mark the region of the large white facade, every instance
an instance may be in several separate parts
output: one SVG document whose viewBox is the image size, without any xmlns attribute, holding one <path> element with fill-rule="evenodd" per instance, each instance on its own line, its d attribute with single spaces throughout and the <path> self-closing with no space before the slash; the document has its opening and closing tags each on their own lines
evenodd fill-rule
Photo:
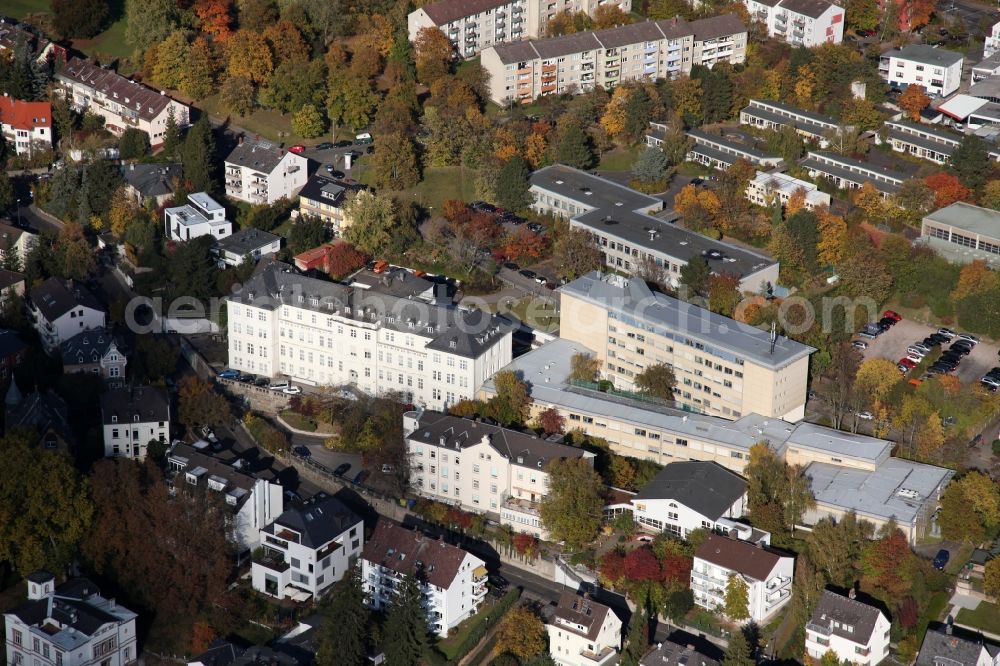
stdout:
<svg viewBox="0 0 1000 666">
<path fill-rule="evenodd" d="M 269 377 L 285 376 L 299 383 L 329 386 L 352 385 L 371 395 L 399 392 L 411 403 L 433 409 L 444 409 L 465 398 L 472 398 L 480 385 L 511 361 L 511 327 L 506 320 L 476 311 L 468 311 L 385 295 L 373 289 L 363 289 L 301 276 L 287 265 L 273 263 L 245 284 L 228 302 L 229 342 L 229 365 L 234 369 Z"/>
<path fill-rule="evenodd" d="M 985 36 L 984 47 L 984 59 L 991 57 L 995 53 L 1000 52 L 1000 22 L 998 22 L 993 25 L 989 35 Z"/>
<path fill-rule="evenodd" d="M 363 585 L 369 606 L 377 610 L 384 610 L 391 606 L 395 593 L 404 577 L 420 574 L 422 578 L 421 586 L 430 630 L 440 637 L 445 638 L 450 630 L 475 613 L 487 593 L 487 571 L 483 560 L 457 547 L 404 528 L 381 518 L 364 549 L 361 559 Z"/>
<path fill-rule="evenodd" d="M 166 390 L 155 386 L 128 388 L 113 388 L 100 396 L 103 430 L 104 452 L 106 457 L 124 457 L 139 460 L 145 459 L 149 442 L 157 441 L 163 443 L 169 442 L 170 414 L 170 402 Z"/>
<path fill-rule="evenodd" d="M 890 622 L 880 610 L 850 597 L 844 597 L 826 589 L 817 604 L 810 621 L 806 625 L 806 653 L 815 660 L 821 659 L 826 652 L 832 651 L 841 663 L 846 662 L 860 666 L 875 666 L 888 656 L 890 639 Z M 942 663 L 961 663 L 948 660 Z"/>
<path fill-rule="evenodd" d="M 252 585 L 255 590 L 279 599 L 292 598 L 299 600 L 308 596 L 319 598 L 336 582 L 343 578 L 362 551 L 364 544 L 364 527 L 362 519 L 348 509 L 335 497 L 323 496 L 312 499 L 300 508 L 289 509 L 260 531 L 260 539 L 265 552 L 253 559 L 251 574 Z"/>
<path fill-rule="evenodd" d="M 733 524 L 731 519 L 741 518 L 747 512 L 746 481 L 740 476 L 715 462 L 695 461 L 683 461 L 669 464 L 631 499 L 633 518 L 642 528 L 656 532 L 665 531 L 684 539 L 694 530 L 728 531 Z"/>
<path fill-rule="evenodd" d="M 5 94 L 0 97 L 0 132 L 9 146 L 13 147 L 16 154 L 30 157 L 37 151 L 52 149 L 52 127 L 51 106 L 49 102 L 33 102 L 14 99 Z"/>
<path fill-rule="evenodd" d="M 748 0 L 747 7 L 752 19 L 764 23 L 767 27 L 768 36 L 795 46 L 810 48 L 826 43 L 838 43 L 842 42 L 845 19 L 845 9 L 826 0 L 780 0 L 776 3 L 772 0 Z"/>
<path fill-rule="evenodd" d="M 30 292 L 31 304 L 29 310 L 42 343 L 47 352 L 52 353 L 58 350 L 62 343 L 83 331 L 104 328 L 106 321 L 106 314 L 94 296 L 82 286 L 72 281 L 64 282 L 53 276 Z"/>
<path fill-rule="evenodd" d="M 961 82 L 964 59 L 959 53 L 922 44 L 916 44 L 886 52 L 880 57 L 879 74 L 892 88 L 905 88 L 912 84 L 922 86 L 929 97 L 941 96 L 946 97 L 957 91 Z"/>
<path fill-rule="evenodd" d="M 224 175 L 226 195 L 231 198 L 253 204 L 272 204 L 283 198 L 290 199 L 305 185 L 308 179 L 308 159 L 302 155 L 290 152 L 264 142 L 242 141 L 226 159 Z"/>
<path fill-rule="evenodd" d="M 226 219 L 226 209 L 204 192 L 200 192 L 188 195 L 188 204 L 178 207 L 166 208 L 164 212 L 165 220 L 165 235 L 168 239 L 176 241 L 186 241 L 205 235 L 209 235 L 216 239 L 222 239 L 228 237 L 232 232 L 232 223 Z"/>
<path fill-rule="evenodd" d="M 135 622 L 137 615 L 111 599 L 104 598 L 95 584 L 83 578 L 74 579 L 56 587 L 53 575 L 44 571 L 28 575 L 28 602 L 5 613 L 6 663 L 12 666 L 125 666 L 137 662 L 138 650 Z"/>
<path fill-rule="evenodd" d="M 549 638 L 549 654 L 559 666 L 601 666 L 617 662 L 618 651 L 621 646 L 623 622 L 609 607 L 572 592 L 564 592 L 561 596 L 551 619 L 546 626 Z M 632 618 L 639 618 L 637 613 Z"/>
<path fill-rule="evenodd" d="M 410 488 L 423 497 L 458 506 L 467 511 L 499 515 L 501 524 L 509 525 L 514 531 L 530 533 L 541 538 L 548 538 L 538 508 L 548 489 L 547 463 L 562 458 L 581 458 L 593 464 L 594 455 L 581 449 L 546 441 L 534 436 L 436 412 L 411 412 L 404 415 L 404 428 L 410 471 Z"/>
</svg>

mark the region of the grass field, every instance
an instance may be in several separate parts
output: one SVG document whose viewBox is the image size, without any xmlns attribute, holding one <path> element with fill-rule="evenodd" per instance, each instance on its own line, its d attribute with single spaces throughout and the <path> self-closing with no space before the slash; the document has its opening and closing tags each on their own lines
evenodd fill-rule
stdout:
<svg viewBox="0 0 1000 666">
<path fill-rule="evenodd" d="M 476 170 L 460 167 L 432 167 L 424 170 L 422 181 L 415 187 L 397 191 L 385 190 L 380 192 L 401 200 L 412 200 L 427 208 L 440 211 L 445 200 L 450 199 L 460 199 L 466 201 L 476 200 L 475 182 L 477 174 Z M 366 157 L 351 170 L 351 175 L 362 183 L 370 184 L 370 168 Z"/>
<path fill-rule="evenodd" d="M 955 621 L 960 624 L 980 629 L 991 633 L 1000 635 L 1000 605 L 986 602 L 981 602 L 975 610 L 971 610 L 964 608 L 960 610 Z"/>
<path fill-rule="evenodd" d="M 126 20 L 123 16 L 113 23 L 108 29 L 89 40 L 73 40 L 73 47 L 85 53 L 89 56 L 106 60 L 108 56 L 116 58 L 127 58 L 132 55 L 133 49 L 125 41 Z M 120 71 L 127 74 L 125 70 Z"/>
<path fill-rule="evenodd" d="M 33 13 L 48 12 L 50 9 L 50 0 L 4 0 L 2 13 L 17 19 L 22 19 L 27 15 Z"/>
<path fill-rule="evenodd" d="M 630 171 L 634 163 L 644 146 L 640 145 L 626 149 L 616 148 L 602 155 L 598 168 L 600 171 Z"/>
<path fill-rule="evenodd" d="M 297 143 L 298 138 L 293 135 L 291 129 L 291 115 L 283 115 L 275 111 L 267 110 L 258 110 L 246 117 L 233 116 L 222 105 L 217 94 L 193 103 L 205 113 L 223 119 L 229 117 L 231 123 L 276 143 Z"/>
</svg>

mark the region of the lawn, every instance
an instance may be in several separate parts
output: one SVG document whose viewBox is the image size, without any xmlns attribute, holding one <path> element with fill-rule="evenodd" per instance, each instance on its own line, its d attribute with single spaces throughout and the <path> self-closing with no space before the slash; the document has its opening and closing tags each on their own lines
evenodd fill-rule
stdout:
<svg viewBox="0 0 1000 666">
<path fill-rule="evenodd" d="M 311 432 L 315 432 L 318 427 L 316 420 L 303 416 L 290 410 L 287 410 L 280 413 L 281 418 L 292 427 L 296 429 Z"/>
<path fill-rule="evenodd" d="M 51 0 L 4 0 L 3 13 L 13 18 L 22 19 L 29 14 L 36 13 L 49 12 Z"/>
<path fill-rule="evenodd" d="M 531 297 L 527 297 L 509 304 L 501 303 L 499 308 L 501 312 L 510 314 L 531 327 L 547 332 L 558 332 L 560 319 L 553 305 L 541 299 Z"/>
<path fill-rule="evenodd" d="M 259 109 L 246 117 L 241 117 L 230 114 L 222 105 L 218 95 L 212 95 L 195 103 L 203 112 L 221 119 L 229 118 L 230 123 L 274 142 L 297 143 L 298 137 L 294 136 L 291 130 L 291 115 L 283 115 L 276 111 Z"/>
<path fill-rule="evenodd" d="M 979 629 L 996 635 L 1000 635 L 1000 605 L 993 603 L 981 602 L 975 610 L 971 610 L 964 608 L 960 610 L 955 621 L 959 624 Z"/>
<path fill-rule="evenodd" d="M 422 181 L 414 187 L 398 191 L 384 190 L 380 192 L 401 200 L 412 200 L 429 209 L 433 215 L 433 210 L 441 210 L 446 199 L 459 199 L 465 201 L 476 200 L 476 171 L 465 167 L 456 167 L 429 167 L 424 170 Z M 350 175 L 366 184 L 370 184 L 370 168 L 367 157 L 353 168 Z"/>
<path fill-rule="evenodd" d="M 122 16 L 104 31 L 92 39 L 86 40 L 76 40 L 72 42 L 73 47 L 83 52 L 87 55 L 98 59 L 104 62 L 110 58 L 129 58 L 134 51 L 125 41 L 126 19 Z M 126 68 L 120 67 L 121 72 L 127 74 Z"/>
<path fill-rule="evenodd" d="M 626 149 L 616 148 L 602 155 L 598 166 L 598 170 L 602 171 L 625 172 L 630 171 L 639 154 L 646 147 L 642 145 Z"/>
<path fill-rule="evenodd" d="M 973 544 L 963 544 L 960 548 L 958 552 L 951 557 L 945 571 L 948 575 L 957 575 L 959 572 L 968 562 L 974 549 Z"/>
<path fill-rule="evenodd" d="M 473 616 L 464 621 L 454 630 L 450 632 L 448 637 L 437 643 L 436 649 L 444 655 L 449 663 L 453 663 L 463 656 L 458 653 L 468 638 L 474 634 L 479 634 L 490 626 L 495 625 L 503 615 L 497 616 L 496 607 L 500 604 L 500 600 L 492 600 L 488 599 Z"/>
</svg>

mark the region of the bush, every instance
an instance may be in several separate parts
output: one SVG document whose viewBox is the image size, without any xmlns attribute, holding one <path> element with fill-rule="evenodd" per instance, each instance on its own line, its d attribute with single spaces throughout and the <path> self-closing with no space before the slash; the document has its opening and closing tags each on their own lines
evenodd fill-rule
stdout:
<svg viewBox="0 0 1000 666">
<path fill-rule="evenodd" d="M 243 423 L 247 430 L 259 446 L 269 452 L 273 453 L 277 451 L 287 449 L 289 444 L 288 439 L 284 432 L 279 430 L 266 420 L 247 412 L 243 419 Z"/>
<path fill-rule="evenodd" d="M 992 442 L 992 450 L 994 455 L 996 455 L 1000 456 L 1000 439 L 997 439 Z"/>
</svg>

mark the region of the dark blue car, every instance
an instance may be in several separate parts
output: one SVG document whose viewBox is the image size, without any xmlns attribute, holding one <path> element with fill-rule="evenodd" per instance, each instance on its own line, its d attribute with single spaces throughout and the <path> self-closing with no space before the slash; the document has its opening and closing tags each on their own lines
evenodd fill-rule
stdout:
<svg viewBox="0 0 1000 666">
<path fill-rule="evenodd" d="M 934 558 L 933 563 L 934 568 L 939 570 L 943 570 L 947 564 L 950 558 L 950 554 L 948 550 L 940 549 Z"/>
</svg>

